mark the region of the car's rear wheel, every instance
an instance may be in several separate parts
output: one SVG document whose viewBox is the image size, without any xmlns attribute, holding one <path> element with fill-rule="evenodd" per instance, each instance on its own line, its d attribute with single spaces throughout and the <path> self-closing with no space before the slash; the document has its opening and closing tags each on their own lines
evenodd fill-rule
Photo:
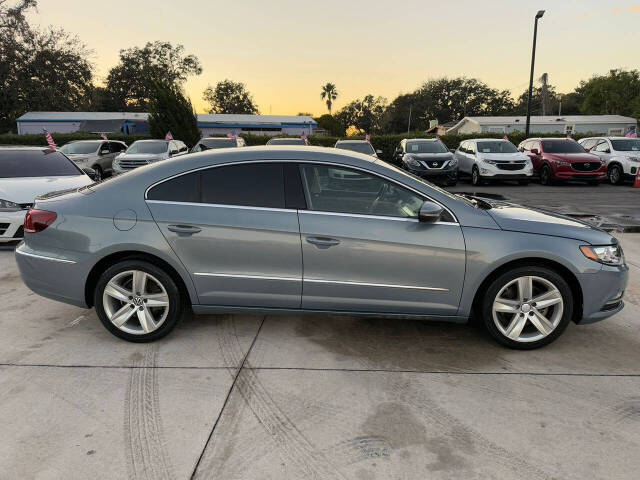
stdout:
<svg viewBox="0 0 640 480">
<path fill-rule="evenodd" d="M 149 342 L 165 336 L 177 325 L 182 313 L 182 304 L 179 290 L 171 277 L 159 267 L 142 260 L 131 259 L 120 262 L 107 269 L 99 278 L 94 293 L 94 304 L 98 315 L 102 323 L 112 334 L 132 342 Z"/>
<path fill-rule="evenodd" d="M 573 295 L 567 282 L 556 271 L 540 266 L 514 268 L 494 279 L 488 287 L 482 301 L 482 315 L 485 326 L 494 339 L 506 346 L 516 349 L 535 349 L 551 343 L 565 330 L 573 314 Z"/>
<path fill-rule="evenodd" d="M 548 165 L 544 165 L 546 166 L 543 166 L 540 172 L 540 182 L 542 185 L 546 185 L 548 186 L 553 185 L 554 181 L 553 176 L 551 169 Z"/>
<path fill-rule="evenodd" d="M 609 180 L 612 185 L 618 185 L 622 183 L 623 176 L 623 172 L 620 166 L 618 165 L 611 165 L 608 170 L 608 174 Z"/>
</svg>

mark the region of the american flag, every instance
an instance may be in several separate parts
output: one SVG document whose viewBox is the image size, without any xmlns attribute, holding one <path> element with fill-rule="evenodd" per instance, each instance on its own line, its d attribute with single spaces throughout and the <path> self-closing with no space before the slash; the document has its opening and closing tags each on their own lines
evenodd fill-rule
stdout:
<svg viewBox="0 0 640 480">
<path fill-rule="evenodd" d="M 169 141 L 174 139 L 173 138 L 173 137 L 170 131 L 169 130 L 165 136 L 165 140 Z"/>
<path fill-rule="evenodd" d="M 436 140 L 439 141 L 440 140 L 440 136 L 438 135 L 436 135 Z"/>
<path fill-rule="evenodd" d="M 51 135 L 47 130 L 43 128 L 44 133 L 49 147 L 52 149 L 56 149 L 57 147 Z"/>
<path fill-rule="evenodd" d="M 633 128 L 631 128 L 627 134 L 625 136 L 629 138 L 637 138 L 637 131 L 635 127 Z"/>
<path fill-rule="evenodd" d="M 506 134 L 503 136 L 503 140 L 509 141 L 509 139 L 507 135 Z"/>
<path fill-rule="evenodd" d="M 572 139 L 572 137 L 570 133 L 567 133 L 566 138 L 568 139 Z"/>
<path fill-rule="evenodd" d="M 306 134 L 302 134 L 301 137 L 302 140 L 306 140 L 307 138 Z"/>
<path fill-rule="evenodd" d="M 105 140 L 109 140 L 108 139 L 105 133 L 101 133 L 100 135 L 101 139 L 107 141 Z"/>
<path fill-rule="evenodd" d="M 368 134 L 365 135 L 365 140 L 368 141 L 370 141 L 370 135 Z"/>
<path fill-rule="evenodd" d="M 227 138 L 233 138 L 233 134 L 230 132 L 226 134 Z"/>
</svg>

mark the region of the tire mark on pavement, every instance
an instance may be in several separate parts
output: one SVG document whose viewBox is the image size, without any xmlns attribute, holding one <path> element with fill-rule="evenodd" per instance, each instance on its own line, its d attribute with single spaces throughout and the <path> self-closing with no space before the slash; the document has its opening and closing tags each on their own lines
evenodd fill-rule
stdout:
<svg viewBox="0 0 640 480">
<path fill-rule="evenodd" d="M 157 360 L 157 344 L 148 344 L 137 368 L 132 368 L 125 394 L 124 428 L 128 475 L 133 479 L 155 479 L 166 480 L 175 478 L 174 472 L 165 441 L 159 403 L 158 380 L 157 376 L 159 369 L 155 368 Z"/>
</svg>

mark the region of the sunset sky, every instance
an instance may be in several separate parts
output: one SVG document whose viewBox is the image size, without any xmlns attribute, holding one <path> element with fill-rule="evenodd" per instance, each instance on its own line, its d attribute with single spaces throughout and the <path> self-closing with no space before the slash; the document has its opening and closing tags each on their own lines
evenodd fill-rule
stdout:
<svg viewBox="0 0 640 480">
<path fill-rule="evenodd" d="M 92 57 L 99 83 L 104 79 L 109 68 L 117 63 L 119 49 L 144 45 L 147 41 L 164 40 L 184 45 L 186 52 L 195 54 L 203 65 L 203 74 L 188 80 L 185 87 L 198 113 L 207 111 L 201 95 L 206 86 L 227 78 L 245 83 L 263 114 L 326 113 L 326 108 L 319 95 L 321 85 L 329 81 L 335 83 L 340 95 L 333 110 L 369 93 L 386 97 L 390 102 L 397 94 L 411 91 L 426 80 L 443 76 L 476 77 L 499 89 L 510 89 L 515 96 L 527 88 L 534 15 L 539 8 L 547 10 L 539 25 L 536 78 L 546 71 L 559 92 L 570 92 L 581 79 L 606 72 L 611 68 L 638 68 L 640 63 L 638 44 L 638 26 L 640 22 L 640 2 L 581 0 L 541 0 L 537 2 L 509 0 L 392 1 L 353 0 L 312 2 L 239 0 L 233 1 L 191 0 L 180 2 L 164 0 L 110 0 L 106 2 L 79 0 L 39 0 L 38 12 L 29 17 L 35 24 L 59 26 L 78 36 L 94 53 Z"/>
</svg>

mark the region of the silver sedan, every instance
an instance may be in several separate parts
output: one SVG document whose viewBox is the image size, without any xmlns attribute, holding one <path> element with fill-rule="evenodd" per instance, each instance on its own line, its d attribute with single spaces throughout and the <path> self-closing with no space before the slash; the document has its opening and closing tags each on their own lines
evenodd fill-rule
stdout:
<svg viewBox="0 0 640 480">
<path fill-rule="evenodd" d="M 538 348 L 556 339 L 571 321 L 583 325 L 609 317 L 622 309 L 628 270 L 618 241 L 605 232 L 569 218 L 478 197 L 453 195 L 371 156 L 341 150 L 310 147 L 251 147 L 198 153 L 145 166 L 107 182 L 37 200 L 25 220 L 25 239 L 15 252 L 24 282 L 37 294 L 83 307 L 94 307 L 105 327 L 119 338 L 139 342 L 159 339 L 174 329 L 186 305 L 197 313 L 238 312 L 326 312 L 363 315 L 404 316 L 464 322 L 474 313 L 498 342 L 516 349 Z"/>
</svg>

